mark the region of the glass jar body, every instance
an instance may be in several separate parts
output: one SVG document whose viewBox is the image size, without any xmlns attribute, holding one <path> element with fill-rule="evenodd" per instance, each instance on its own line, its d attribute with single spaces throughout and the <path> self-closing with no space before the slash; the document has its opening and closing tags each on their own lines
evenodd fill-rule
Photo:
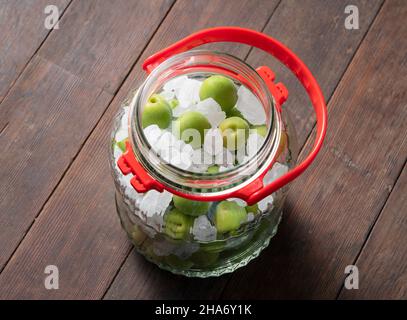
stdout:
<svg viewBox="0 0 407 320">
<path fill-rule="evenodd" d="M 240 199 L 226 199 L 225 201 L 232 202 L 234 207 L 245 211 L 245 221 L 241 221 L 240 226 L 234 230 L 225 232 L 217 229 L 214 217 L 219 206 L 220 202 L 209 202 L 198 216 L 188 217 L 188 222 L 165 220 L 176 207 L 172 194 L 166 191 L 161 194 L 153 190 L 143 194 L 137 193 L 130 184 L 131 175 L 124 176 L 117 166 L 117 159 L 122 152 L 117 145 L 117 137 L 124 138 L 128 127 L 129 105 L 124 102 L 115 119 L 112 132 L 112 142 L 110 146 L 110 162 L 116 188 L 115 198 L 117 211 L 122 225 L 138 252 L 161 268 L 177 274 L 193 277 L 205 277 L 216 276 L 233 271 L 245 265 L 260 254 L 263 249 L 267 247 L 271 239 L 275 234 L 281 219 L 284 201 L 287 193 L 287 187 L 283 187 L 256 205 L 249 207 Z M 273 166 L 264 179 L 265 184 L 269 183 L 282 175 L 295 165 L 297 155 L 296 136 L 288 115 L 283 108 L 281 113 L 282 123 L 277 162 Z M 183 231 L 168 232 L 170 224 L 178 223 L 186 225 Z M 148 212 L 144 209 L 150 205 Z M 154 205 L 157 211 L 154 215 Z"/>
</svg>

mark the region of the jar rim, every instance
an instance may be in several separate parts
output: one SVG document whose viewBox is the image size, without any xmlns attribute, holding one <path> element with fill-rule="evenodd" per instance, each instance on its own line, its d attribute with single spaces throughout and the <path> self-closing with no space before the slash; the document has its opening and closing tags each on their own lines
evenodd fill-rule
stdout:
<svg viewBox="0 0 407 320">
<path fill-rule="evenodd" d="M 260 75 L 246 62 L 232 55 L 226 53 L 208 50 L 191 50 L 173 56 L 164 61 L 151 72 L 130 101 L 130 112 L 129 135 L 132 148 L 137 159 L 150 176 L 171 189 L 190 194 L 216 196 L 221 196 L 235 191 L 249 184 L 256 179 L 271 165 L 278 148 L 276 141 L 280 141 L 282 122 L 281 116 L 276 107 L 274 98 Z M 183 71 L 186 67 L 198 69 L 201 57 L 210 58 L 208 65 L 231 70 L 243 77 L 247 77 L 250 82 L 262 95 L 262 99 L 256 95 L 268 115 L 267 132 L 264 142 L 255 155 L 251 156 L 248 160 L 229 169 L 218 173 L 196 172 L 185 170 L 164 161 L 152 148 L 143 131 L 141 120 L 141 109 L 149 97 L 158 86 L 158 80 L 170 75 L 176 71 Z M 181 75 L 193 73 L 186 72 Z M 174 78 L 182 74 L 177 74 Z"/>
</svg>

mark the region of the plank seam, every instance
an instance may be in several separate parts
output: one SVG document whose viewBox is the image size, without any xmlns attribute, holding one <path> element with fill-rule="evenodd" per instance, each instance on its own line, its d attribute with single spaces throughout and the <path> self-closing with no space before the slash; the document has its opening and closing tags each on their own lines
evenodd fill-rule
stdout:
<svg viewBox="0 0 407 320">
<path fill-rule="evenodd" d="M 368 242 L 371 237 L 374 230 L 376 228 L 377 222 L 382 214 L 388 203 L 388 201 L 395 187 L 401 176 L 401 175 L 407 164 L 407 159 L 406 157 L 404 164 L 398 173 L 397 177 L 394 182 L 394 183 L 391 187 L 391 189 L 386 198 L 386 199 L 381 207 L 379 212 L 373 221 L 362 244 L 360 249 L 353 262 L 352 265 L 357 265 L 357 263 Z M 335 299 L 338 300 L 344 288 L 344 281 L 343 281 L 340 287 Z"/>
<path fill-rule="evenodd" d="M 272 17 L 277 10 L 282 1 L 283 0 L 280 0 L 275 7 L 271 13 L 269 17 L 266 21 L 262 28 L 261 27 L 261 32 L 265 32 L 264 31 L 269 23 L 271 21 Z M 249 50 L 245 56 L 243 60 L 244 61 L 246 61 L 250 55 L 254 48 L 254 47 L 251 46 Z"/>
<path fill-rule="evenodd" d="M 54 30 L 55 29 L 52 29 L 46 34 L 44 38 L 40 43 L 36 50 L 34 52 L 29 58 L 24 66 L 21 70 L 17 77 L 13 80 L 11 84 L 0 101 L 0 105 L 2 104 L 4 100 L 8 97 L 11 91 L 14 87 L 15 85 L 21 77 L 25 72 L 27 68 L 39 51 L 51 34 Z M 61 21 L 68 9 L 75 0 L 70 0 L 70 1 L 61 13 L 59 18 L 59 22 Z"/>
<path fill-rule="evenodd" d="M 22 237 L 15 248 L 12 252 L 10 256 L 6 261 L 3 266 L 3 267 L 0 268 L 0 275 L 12 259 L 16 251 L 17 251 L 21 244 L 24 240 L 34 224 L 47 204 L 49 200 L 66 175 L 73 162 L 76 158 L 78 154 L 79 153 L 77 153 L 69 164 L 67 168 L 63 173 L 57 183 L 52 189 L 50 193 L 38 211 L 37 215 L 33 219 L 30 224 L 25 231 Z M 93 103 L 92 106 L 95 104 L 100 96 L 104 91 L 100 90 Z M 81 144 L 80 148 L 82 148 L 84 143 L 82 144 Z M 87 136 L 86 140 L 89 137 Z"/>
<path fill-rule="evenodd" d="M 352 63 L 354 59 L 365 39 L 372 27 L 382 9 L 383 6 L 386 1 L 387 0 L 383 0 L 374 18 L 373 18 L 366 31 L 356 48 L 356 49 L 353 54 L 342 74 L 339 80 L 332 91 L 331 95 L 328 98 L 326 103 L 328 108 L 329 103 L 336 92 L 338 87 L 341 83 L 349 67 Z M 310 141 L 312 133 L 315 131 L 316 124 L 315 120 L 312 126 L 312 128 L 309 132 L 301 148 L 299 155 L 299 157 L 301 156 L 305 147 Z"/>
<path fill-rule="evenodd" d="M 163 18 L 153 33 L 152 36 L 148 42 L 142 50 L 137 60 L 131 68 L 120 86 L 121 87 L 128 77 L 140 58 L 147 48 L 151 41 L 154 37 L 171 11 L 172 9 L 175 5 L 177 1 L 178 0 L 174 0 L 174 1 L 166 13 L 163 17 Z M 118 275 L 119 274 L 128 258 L 133 251 L 133 246 L 131 246 L 128 252 L 119 267 L 106 289 L 101 298 L 101 300 L 103 300 L 113 284 Z M 109 103 L 108 107 L 105 109 L 109 109 L 110 103 Z"/>
<path fill-rule="evenodd" d="M 131 72 L 144 52 L 148 45 L 151 41 L 156 33 L 158 29 L 161 25 L 163 20 L 162 20 L 146 43 L 146 44 L 141 51 L 134 62 L 129 69 L 129 71 L 121 82 L 118 87 L 113 94 L 107 92 L 100 88 L 100 90 L 97 96 L 94 101 L 95 104 L 103 92 L 112 96 L 108 102 L 105 109 L 101 114 L 99 118 L 79 147 L 78 151 L 75 153 L 67 167 L 45 201 L 27 229 L 11 254 L 4 264 L 0 269 L 0 275 L 4 270 L 12 259 L 15 253 L 18 249 L 24 240 L 34 224 L 55 192 L 73 164 L 85 145 L 89 138 L 92 134 L 102 118 L 105 114 L 109 108 L 117 93 L 120 89 L 129 76 Z M 168 13 L 172 8 L 176 1 L 175 0 L 168 10 L 163 19 L 168 15 Z M 40 46 L 36 51 L 36 52 L 30 60 L 27 65 L 31 62 L 31 60 L 37 53 L 40 48 Z M 72 0 L 71 4 L 75 0 Z M 44 43 L 46 39 L 42 42 Z M 79 76 L 78 78 L 82 80 Z"/>
<path fill-rule="evenodd" d="M 332 91 L 332 92 L 326 102 L 328 108 L 329 103 L 336 92 L 336 91 L 338 87 L 342 81 L 349 67 L 352 63 L 353 62 L 356 55 L 365 39 L 372 27 L 382 9 L 383 6 L 386 0 L 383 0 L 376 14 L 369 25 L 365 33 L 357 46 L 355 51 L 345 68 L 339 80 Z M 310 142 L 311 136 L 312 134 L 315 130 L 316 122 L 315 124 L 315 120 L 312 128 L 304 141 L 303 145 L 301 146 L 298 158 L 303 154 L 305 146 Z M 228 286 L 229 282 L 231 279 L 231 277 L 229 277 L 219 297 L 220 299 L 224 299 L 224 295 L 225 291 Z M 271 19 L 268 20 L 271 21 Z"/>
</svg>

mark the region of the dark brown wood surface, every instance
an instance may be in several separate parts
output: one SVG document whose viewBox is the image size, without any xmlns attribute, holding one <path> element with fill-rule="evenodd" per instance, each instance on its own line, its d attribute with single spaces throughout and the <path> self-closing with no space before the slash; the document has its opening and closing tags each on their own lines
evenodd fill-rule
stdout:
<svg viewBox="0 0 407 320">
<path fill-rule="evenodd" d="M 407 3 L 402 0 L 352 1 L 359 8 L 360 30 L 347 30 L 344 26 L 346 2 L 333 0 L 281 1 L 226 0 L 194 1 L 183 0 L 141 1 L 78 0 L 54 1 L 62 14 L 59 29 L 50 31 L 43 28 L 45 1 L 2 1 L 0 8 L 0 45 L 0 146 L 2 150 L 0 176 L 0 298 L 146 299 L 287 298 L 351 299 L 356 298 L 407 298 L 406 199 L 407 113 L 407 24 Z M 258 259 L 233 274 L 214 279 L 188 279 L 159 270 L 135 253 L 120 226 L 114 207 L 114 189 L 107 161 L 107 144 L 113 116 L 130 90 L 137 87 L 145 76 L 140 63 L 149 55 L 196 30 L 217 25 L 236 25 L 263 31 L 285 43 L 301 57 L 317 78 L 329 103 L 329 130 L 324 148 L 311 168 L 291 186 L 282 225 L 276 237 Z M 272 67 L 291 92 L 287 105 L 299 134 L 299 147 L 303 157 L 311 145 L 315 120 L 304 92 L 284 68 L 263 53 L 241 45 L 222 44 L 209 46 L 238 56 L 254 66 L 265 65 Z M 44 267 L 51 264 L 58 265 L 60 274 L 60 290 L 44 289 Z M 360 272 L 360 290 L 344 289 L 345 267 L 356 263 Z"/>
<path fill-rule="evenodd" d="M 1 54 L 0 59 L 0 102 L 2 101 L 13 84 L 22 72 L 29 61 L 50 32 L 51 31 L 44 27 L 44 10 L 46 6 L 50 4 L 48 0 L 39 0 L 34 2 L 30 0 L 22 0 L 18 1 L 8 0 L 0 0 L 0 50 Z M 57 6 L 61 15 L 61 17 L 71 0 L 56 0 L 51 3 Z"/>
</svg>

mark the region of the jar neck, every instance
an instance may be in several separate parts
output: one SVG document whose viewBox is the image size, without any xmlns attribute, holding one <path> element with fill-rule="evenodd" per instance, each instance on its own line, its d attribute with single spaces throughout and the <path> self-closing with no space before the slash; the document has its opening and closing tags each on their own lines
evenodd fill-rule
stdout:
<svg viewBox="0 0 407 320">
<path fill-rule="evenodd" d="M 202 196 L 206 194 L 213 196 L 228 193 L 234 189 L 239 189 L 256 179 L 269 167 L 277 151 L 282 124 L 281 116 L 275 107 L 274 100 L 265 83 L 256 71 L 240 59 L 227 54 L 203 50 L 195 50 L 182 53 L 169 58 L 152 71 L 130 102 L 130 119 L 129 136 L 136 158 L 149 174 L 153 178 L 172 189 L 185 193 L 198 194 Z M 173 78 L 183 75 L 198 74 L 197 73 L 222 74 L 245 86 L 254 93 L 265 110 L 267 131 L 264 142 L 256 154 L 246 162 L 225 171 L 214 174 L 193 172 L 181 169 L 166 162 L 154 152 L 143 131 L 141 120 L 141 112 L 149 97 L 158 90 L 167 82 Z"/>
</svg>

